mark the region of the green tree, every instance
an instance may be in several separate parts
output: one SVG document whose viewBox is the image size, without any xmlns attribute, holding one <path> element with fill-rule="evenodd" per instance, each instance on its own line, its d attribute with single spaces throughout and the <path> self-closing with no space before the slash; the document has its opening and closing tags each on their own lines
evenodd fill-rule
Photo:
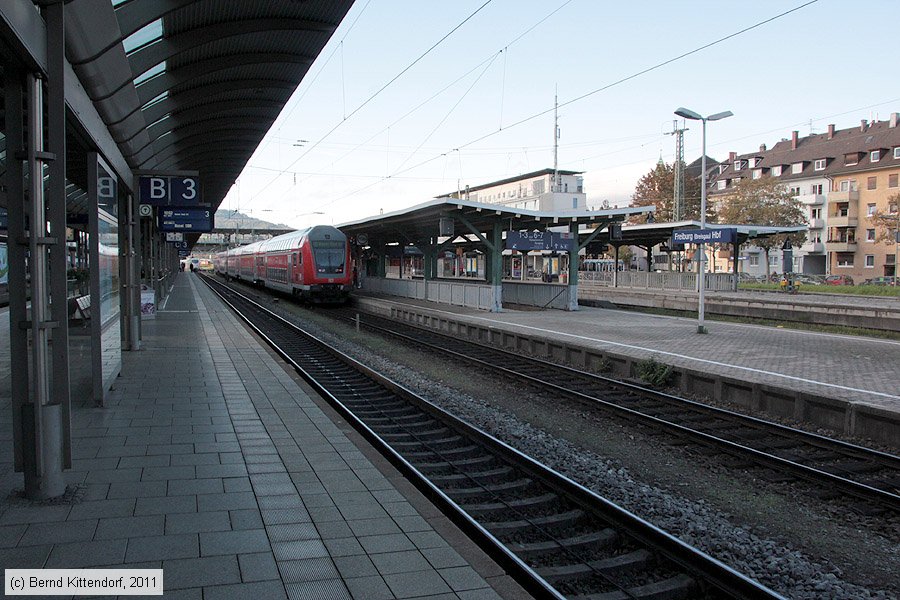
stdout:
<svg viewBox="0 0 900 600">
<path fill-rule="evenodd" d="M 876 229 L 876 241 L 892 244 L 896 243 L 895 233 L 900 227 L 900 193 L 892 195 L 888 199 L 888 212 L 876 211 L 870 218 Z"/>
<path fill-rule="evenodd" d="M 661 160 L 637 182 L 630 206 L 634 207 L 655 206 L 656 210 L 653 217 L 656 222 L 670 222 L 674 220 L 674 165 L 668 164 Z M 700 181 L 698 177 L 686 177 L 685 182 L 683 219 L 699 219 L 700 211 Z M 644 222 L 646 217 L 641 216 L 631 219 L 636 223 Z M 708 219 L 712 215 L 708 211 Z"/>
<path fill-rule="evenodd" d="M 734 225 L 787 226 L 806 225 L 806 219 L 799 200 L 793 196 L 787 187 L 775 180 L 769 177 L 758 179 L 746 179 L 739 182 L 730 193 L 719 198 L 717 212 L 721 222 Z M 753 243 L 765 251 L 766 259 L 766 273 L 769 274 L 769 251 L 773 248 L 780 248 L 788 238 L 796 248 L 806 240 L 806 232 L 799 232 L 794 234 L 784 234 L 754 239 Z"/>
</svg>

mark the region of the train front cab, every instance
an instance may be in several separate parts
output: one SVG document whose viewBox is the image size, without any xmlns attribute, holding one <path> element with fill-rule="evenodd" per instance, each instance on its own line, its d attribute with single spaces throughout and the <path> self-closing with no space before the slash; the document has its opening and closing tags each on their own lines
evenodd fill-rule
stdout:
<svg viewBox="0 0 900 600">
<path fill-rule="evenodd" d="M 352 278 L 349 246 L 346 236 L 334 227 L 328 226 L 317 226 L 310 229 L 306 235 L 301 238 L 299 252 L 293 252 L 300 264 L 294 265 L 295 273 L 299 273 L 301 285 L 294 287 L 296 295 L 313 302 L 336 303 L 346 303 L 352 289 Z"/>
</svg>

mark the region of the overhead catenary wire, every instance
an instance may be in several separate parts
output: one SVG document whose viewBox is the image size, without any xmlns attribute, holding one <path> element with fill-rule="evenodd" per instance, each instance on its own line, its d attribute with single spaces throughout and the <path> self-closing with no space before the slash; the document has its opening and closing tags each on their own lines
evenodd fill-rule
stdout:
<svg viewBox="0 0 900 600">
<path fill-rule="evenodd" d="M 486 7 L 493 0 L 485 0 L 482 4 L 403 69 L 360 104 L 335 125 L 288 166 L 288 169 L 310 153 L 325 139 L 335 131 L 343 124 L 366 106 L 407 72 L 457 31 Z M 251 200 L 255 199 L 277 180 L 277 177 L 265 185 Z"/>
<path fill-rule="evenodd" d="M 818 0 L 809 0 L 802 4 L 712 41 L 619 79 L 559 104 L 558 106 L 562 107 L 570 105 L 639 77 L 673 63 L 698 53 L 791 14 L 818 2 Z M 494 130 L 432 157 L 428 158 L 405 169 L 395 173 L 385 179 L 422 167 L 452 152 L 458 152 L 462 149 L 494 136 L 501 132 L 505 131 L 531 121 L 555 110 L 555 106 L 538 112 L 517 121 L 501 129 Z M 327 206 L 371 188 L 381 182 L 375 182 L 320 205 L 319 208 Z"/>
</svg>

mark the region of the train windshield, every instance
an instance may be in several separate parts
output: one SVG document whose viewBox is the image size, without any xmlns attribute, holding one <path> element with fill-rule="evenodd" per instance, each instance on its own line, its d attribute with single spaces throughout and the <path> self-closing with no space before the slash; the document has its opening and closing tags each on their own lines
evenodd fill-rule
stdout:
<svg viewBox="0 0 900 600">
<path fill-rule="evenodd" d="M 341 241 L 333 241 L 317 240 L 312 242 L 312 245 L 316 268 L 317 273 L 324 274 L 337 274 L 344 273 L 346 252 L 345 242 Z"/>
</svg>

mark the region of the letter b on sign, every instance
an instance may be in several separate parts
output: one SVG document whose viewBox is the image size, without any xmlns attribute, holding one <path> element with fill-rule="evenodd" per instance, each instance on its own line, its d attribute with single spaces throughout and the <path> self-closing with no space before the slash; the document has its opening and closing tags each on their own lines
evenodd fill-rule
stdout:
<svg viewBox="0 0 900 600">
<path fill-rule="evenodd" d="M 167 178 L 151 177 L 149 179 L 149 187 L 150 199 L 159 201 L 167 197 L 168 188 L 167 184 L 168 182 Z"/>
</svg>

